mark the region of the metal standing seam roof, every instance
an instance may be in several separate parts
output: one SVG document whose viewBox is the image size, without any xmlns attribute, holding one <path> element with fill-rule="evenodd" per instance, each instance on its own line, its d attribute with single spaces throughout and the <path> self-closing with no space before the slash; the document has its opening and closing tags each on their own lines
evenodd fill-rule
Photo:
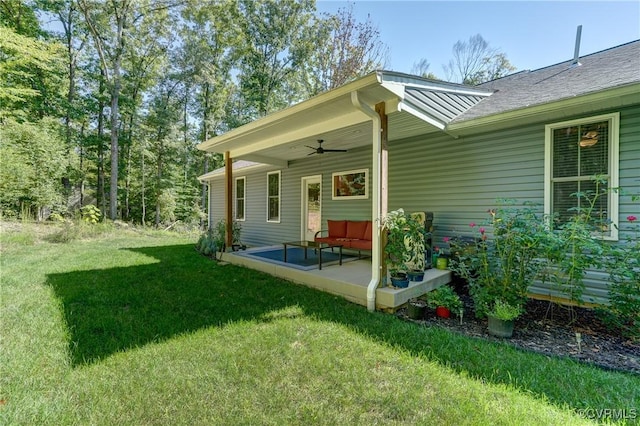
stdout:
<svg viewBox="0 0 640 426">
<path fill-rule="evenodd" d="M 405 102 L 431 116 L 446 124 L 450 122 L 458 116 L 483 100 L 487 96 L 469 95 L 465 95 L 409 87 L 405 89 Z"/>
</svg>

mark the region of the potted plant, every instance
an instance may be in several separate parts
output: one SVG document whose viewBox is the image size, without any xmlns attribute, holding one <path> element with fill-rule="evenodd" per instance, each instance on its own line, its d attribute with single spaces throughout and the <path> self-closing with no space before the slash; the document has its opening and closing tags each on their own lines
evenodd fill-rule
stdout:
<svg viewBox="0 0 640 426">
<path fill-rule="evenodd" d="M 515 319 L 522 314 L 522 308 L 519 306 L 510 304 L 500 299 L 499 299 L 494 302 L 493 307 L 487 312 L 488 320 L 488 331 L 492 336 L 508 338 L 512 337 Z"/>
<path fill-rule="evenodd" d="M 427 304 L 425 300 L 418 298 L 410 299 L 407 305 L 407 316 L 412 319 L 420 319 L 424 318 L 425 312 L 426 312 Z"/>
<path fill-rule="evenodd" d="M 424 273 L 425 263 L 424 259 L 425 253 L 425 243 L 426 231 L 423 225 L 415 218 L 411 215 L 405 213 L 403 209 L 399 209 L 391 212 L 381 220 L 384 231 L 386 231 L 387 241 L 384 248 L 385 255 L 385 261 L 389 269 L 392 284 L 397 287 L 408 287 L 409 282 L 408 275 L 408 271 L 413 271 L 418 272 L 418 276 L 414 275 L 414 279 L 423 279 L 419 275 L 420 272 Z"/>
<path fill-rule="evenodd" d="M 459 297 L 450 286 L 444 285 L 427 294 L 427 302 L 429 307 L 436 310 L 436 315 L 443 318 L 449 318 L 451 315 L 451 311 L 457 312 L 461 310 L 463 306 Z"/>
</svg>

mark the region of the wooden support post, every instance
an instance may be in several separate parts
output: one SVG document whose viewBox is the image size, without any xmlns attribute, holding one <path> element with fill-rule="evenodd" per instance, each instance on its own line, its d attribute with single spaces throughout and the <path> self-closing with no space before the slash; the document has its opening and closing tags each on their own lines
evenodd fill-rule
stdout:
<svg viewBox="0 0 640 426">
<path fill-rule="evenodd" d="M 225 242 L 227 250 L 231 248 L 232 244 L 233 202 L 233 179 L 232 160 L 229 151 L 225 151 L 225 156 L 225 223 L 226 227 L 225 234 Z"/>
</svg>

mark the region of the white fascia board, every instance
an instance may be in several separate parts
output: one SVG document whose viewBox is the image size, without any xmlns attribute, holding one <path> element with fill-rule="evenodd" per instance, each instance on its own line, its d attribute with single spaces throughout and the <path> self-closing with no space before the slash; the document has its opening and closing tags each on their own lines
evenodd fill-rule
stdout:
<svg viewBox="0 0 640 426">
<path fill-rule="evenodd" d="M 377 73 L 373 72 L 366 76 L 333 90 L 321 94 L 280 111 L 271 114 L 239 127 L 219 136 L 214 137 L 196 146 L 196 148 L 203 151 L 216 152 L 216 147 L 228 142 L 232 142 L 253 133 L 278 124 L 296 114 L 313 108 L 317 106 L 331 101 L 349 94 L 355 90 L 361 90 L 366 87 L 378 83 Z"/>
<path fill-rule="evenodd" d="M 437 128 L 441 130 L 445 130 L 446 124 L 433 118 L 414 108 L 408 104 L 404 102 L 400 102 L 398 105 L 398 111 L 404 111 L 420 119 Z"/>
<path fill-rule="evenodd" d="M 230 155 L 234 158 L 244 157 L 248 159 L 248 156 L 260 150 L 314 136 L 333 129 L 337 129 L 368 121 L 368 117 L 358 110 L 352 109 L 351 111 L 336 117 L 292 130 L 274 135 L 268 138 L 262 139 L 256 143 L 242 145 L 230 150 Z"/>
<path fill-rule="evenodd" d="M 205 183 L 218 178 L 224 178 L 225 174 L 225 167 L 220 168 L 215 170 L 207 173 L 196 178 L 201 182 Z M 238 175 L 242 176 L 247 172 L 272 167 L 271 165 L 259 163 L 260 164 L 256 164 L 239 168 L 233 168 L 234 175 Z"/>
<path fill-rule="evenodd" d="M 284 159 L 281 159 L 262 155 L 253 154 L 249 155 L 242 156 L 242 160 L 245 160 L 259 163 L 272 165 L 277 166 L 283 168 L 288 168 L 288 161 Z"/>
</svg>

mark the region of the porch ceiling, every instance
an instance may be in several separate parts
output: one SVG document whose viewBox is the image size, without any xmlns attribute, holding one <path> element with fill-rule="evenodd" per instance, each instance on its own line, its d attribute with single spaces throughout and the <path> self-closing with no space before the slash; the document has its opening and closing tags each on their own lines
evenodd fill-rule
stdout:
<svg viewBox="0 0 640 426">
<path fill-rule="evenodd" d="M 385 111 L 388 116 L 388 139 L 394 140 L 442 130 L 448 122 L 460 112 L 467 109 L 491 93 L 451 84 L 431 81 L 401 74 L 379 71 L 281 111 L 277 112 L 202 143 L 197 147 L 204 151 L 222 153 L 229 152 L 231 158 L 278 165 L 286 167 L 289 161 L 306 157 L 313 152 L 310 147 L 317 147 L 317 140 L 322 139 L 324 149 L 352 149 L 372 144 L 372 128 L 370 118 L 352 104 L 351 93 L 356 91 L 360 100 L 372 108 L 380 102 L 385 102 Z"/>
</svg>

